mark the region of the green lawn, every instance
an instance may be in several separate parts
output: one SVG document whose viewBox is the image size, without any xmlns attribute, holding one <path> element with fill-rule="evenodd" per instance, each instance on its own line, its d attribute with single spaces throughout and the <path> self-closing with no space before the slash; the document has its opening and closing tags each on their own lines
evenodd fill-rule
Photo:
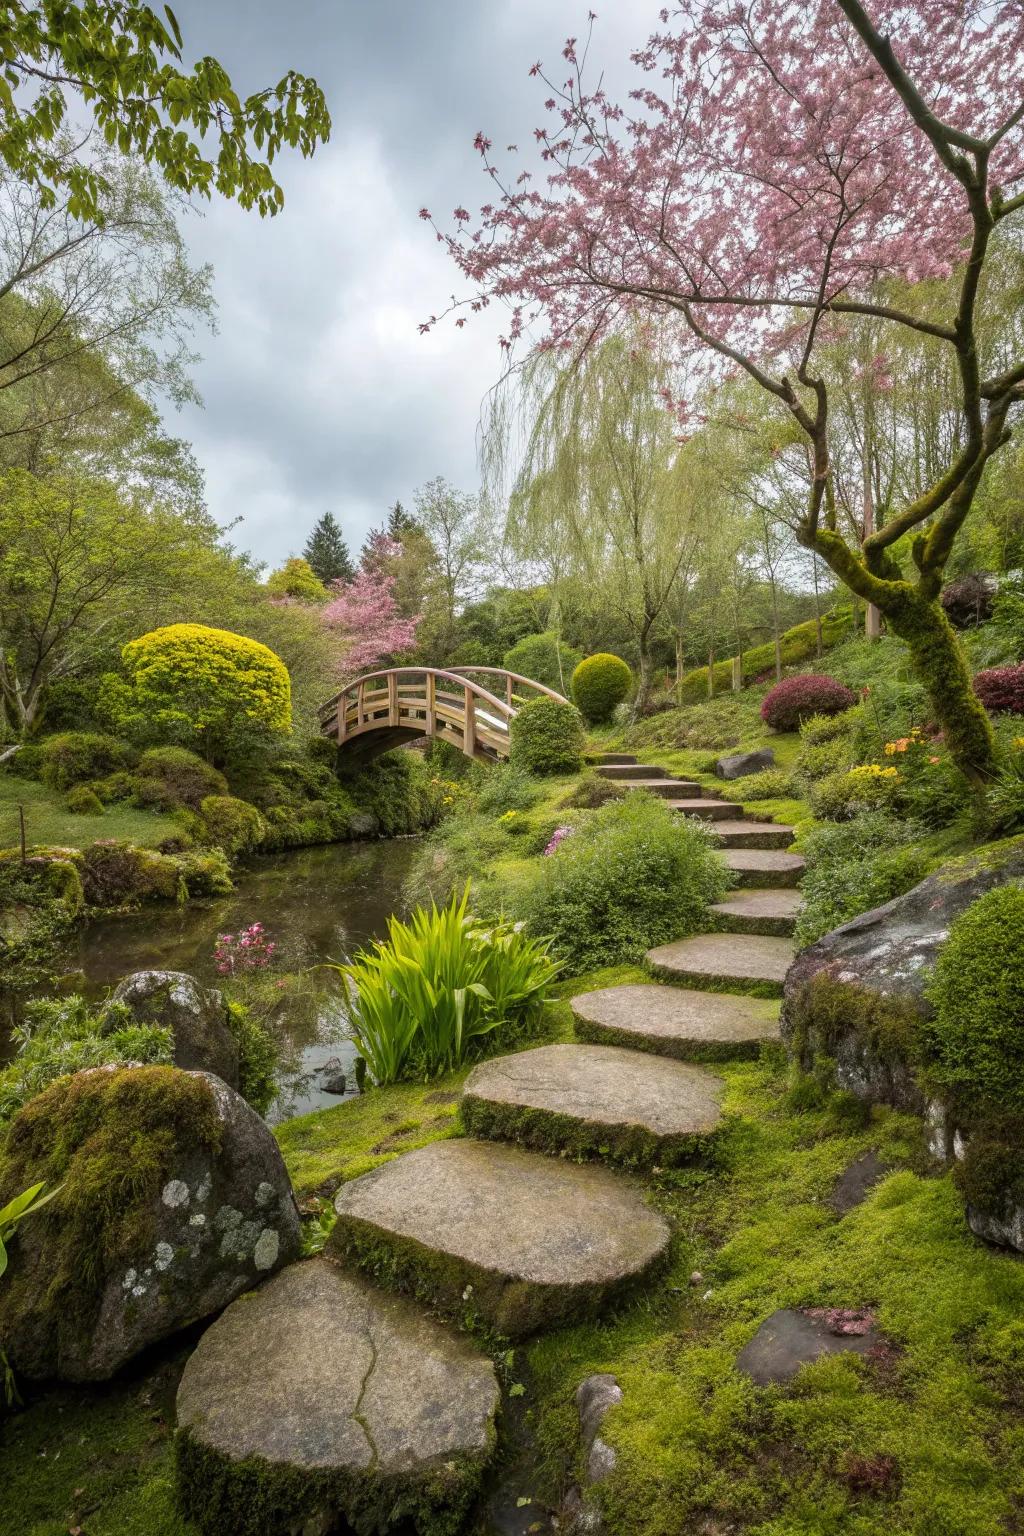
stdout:
<svg viewBox="0 0 1024 1536">
<path fill-rule="evenodd" d="M 100 815 L 76 815 L 65 809 L 62 795 L 33 780 L 24 779 L 0 771 L 0 849 L 16 846 L 19 840 L 19 804 L 24 808 L 28 844 L 82 848 L 98 839 L 126 840 L 141 846 L 154 846 L 181 831 L 171 816 L 127 806 L 110 806 Z"/>
</svg>

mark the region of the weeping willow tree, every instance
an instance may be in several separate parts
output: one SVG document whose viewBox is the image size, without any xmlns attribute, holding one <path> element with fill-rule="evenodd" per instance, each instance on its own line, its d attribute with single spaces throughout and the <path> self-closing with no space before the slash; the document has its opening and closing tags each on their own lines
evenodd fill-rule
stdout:
<svg viewBox="0 0 1024 1536">
<path fill-rule="evenodd" d="M 484 471 L 492 495 L 509 495 L 505 542 L 519 557 L 545 565 L 552 550 L 567 558 L 572 576 L 584 580 L 619 619 L 632 639 L 640 669 L 639 702 L 648 696 L 652 682 L 652 646 L 675 588 L 685 578 L 696 549 L 700 505 L 692 477 L 686 474 L 664 396 L 672 381 L 648 334 L 614 335 L 597 347 L 569 358 L 547 350 L 533 355 L 517 378 L 518 395 L 507 387 L 496 396 L 484 432 Z"/>
</svg>

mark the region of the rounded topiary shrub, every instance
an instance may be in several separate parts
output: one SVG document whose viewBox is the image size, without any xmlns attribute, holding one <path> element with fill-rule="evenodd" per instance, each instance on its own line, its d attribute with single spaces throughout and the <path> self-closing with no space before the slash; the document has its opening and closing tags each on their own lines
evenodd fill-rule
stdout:
<svg viewBox="0 0 1024 1536">
<path fill-rule="evenodd" d="M 973 685 L 975 692 L 987 710 L 992 713 L 1024 714 L 1024 664 L 995 667 L 983 670 L 975 676 Z"/>
<path fill-rule="evenodd" d="M 580 714 L 574 706 L 550 698 L 540 697 L 520 707 L 510 726 L 511 746 L 510 759 L 514 766 L 535 774 L 553 774 L 577 772 L 581 768 L 585 741 L 585 732 Z"/>
<path fill-rule="evenodd" d="M 291 690 L 288 670 L 278 656 L 262 643 L 234 633 L 197 624 L 174 624 L 153 631 L 126 645 L 121 653 L 129 685 L 122 698 L 114 696 L 114 709 L 124 714 L 127 733 L 191 746 L 213 761 L 223 761 L 230 752 L 255 739 L 285 735 L 291 730 Z"/>
<path fill-rule="evenodd" d="M 774 729 L 781 731 L 793 731 L 813 715 L 833 716 L 851 708 L 856 702 L 855 695 L 843 684 L 832 676 L 815 674 L 800 674 L 781 680 L 765 697 L 761 706 L 761 718 Z"/>
<path fill-rule="evenodd" d="M 993 1112 L 1024 1114 L 1024 887 L 1007 884 L 988 891 L 952 922 L 947 940 L 940 951 L 929 993 L 936 1014 L 929 1026 L 930 1073 L 938 1087 L 949 1093 L 959 1109 L 978 1116 Z"/>
<path fill-rule="evenodd" d="M 130 760 L 130 749 L 112 736 L 88 732 L 65 732 L 51 736 L 43 742 L 40 750 L 41 778 L 50 787 L 62 790 L 91 779 L 99 778 L 119 769 L 123 769 Z"/>
<path fill-rule="evenodd" d="M 610 653 L 599 653 L 585 659 L 574 670 L 571 681 L 572 698 L 584 717 L 593 724 L 609 720 L 616 706 L 628 696 L 632 686 L 632 674 L 628 665 L 619 657 Z"/>
<path fill-rule="evenodd" d="M 229 795 L 209 795 L 201 801 L 199 810 L 209 842 L 233 857 L 252 851 L 262 843 L 267 831 L 266 821 L 257 808 L 245 801 Z"/>
<path fill-rule="evenodd" d="M 93 789 L 86 785 L 80 785 L 69 791 L 65 798 L 65 805 L 68 811 L 77 815 L 102 815 L 104 808 L 102 802 Z"/>
</svg>

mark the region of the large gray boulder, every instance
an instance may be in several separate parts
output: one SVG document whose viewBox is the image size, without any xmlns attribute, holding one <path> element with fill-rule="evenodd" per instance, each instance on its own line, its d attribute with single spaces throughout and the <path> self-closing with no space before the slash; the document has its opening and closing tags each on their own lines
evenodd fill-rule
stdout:
<svg viewBox="0 0 1024 1536">
<path fill-rule="evenodd" d="M 801 952 L 785 976 L 782 1035 L 807 1070 L 820 1055 L 835 1060 L 838 1085 L 863 1099 L 921 1112 L 927 1107 L 917 1077 L 921 1029 L 931 1010 L 925 994 L 929 976 L 954 919 L 989 889 L 1024 876 L 1024 837 L 1014 837 L 946 863 L 909 892 L 840 926 Z"/>
<path fill-rule="evenodd" d="M 723 756 L 715 764 L 715 772 L 718 777 L 728 780 L 734 780 L 761 772 L 774 766 L 775 758 L 773 749 L 767 747 L 751 751 Z"/>
<path fill-rule="evenodd" d="M 0 1290 L 0 1340 L 16 1372 L 30 1379 L 104 1380 L 144 1348 L 197 1320 L 211 1315 L 299 1254 L 300 1224 L 290 1182 L 275 1140 L 261 1118 L 217 1076 L 155 1065 L 94 1068 L 59 1080 L 23 1108 L 11 1123 L 0 1180 L 0 1204 L 40 1179 L 62 1187 L 51 1203 L 20 1226 L 10 1248 L 10 1265 Z"/>
<path fill-rule="evenodd" d="M 110 997 L 107 1013 L 113 1027 L 113 1005 L 124 1005 L 136 1023 L 169 1028 L 174 1040 L 173 1061 L 180 1069 L 212 1072 L 236 1090 L 239 1085 L 239 1054 L 237 1042 L 228 1025 L 226 1008 L 220 991 L 202 987 L 193 976 L 185 972 L 153 969 L 134 972 L 121 980 Z"/>
</svg>

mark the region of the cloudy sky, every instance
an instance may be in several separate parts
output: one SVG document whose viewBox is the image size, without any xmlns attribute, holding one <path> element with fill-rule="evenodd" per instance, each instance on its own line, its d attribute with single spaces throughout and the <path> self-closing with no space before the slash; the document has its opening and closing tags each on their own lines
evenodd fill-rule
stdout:
<svg viewBox="0 0 1024 1536">
<path fill-rule="evenodd" d="M 422 338 L 416 323 L 444 305 L 459 276 L 417 213 L 426 204 L 440 218 L 461 203 L 473 210 L 489 192 L 471 141 L 480 128 L 498 145 L 530 142 L 548 90 L 527 72 L 537 58 L 560 73 L 563 40 L 586 31 L 587 0 L 269 0 L 176 0 L 188 54 L 213 54 L 224 64 L 241 94 L 275 81 L 289 67 L 315 75 L 327 95 L 333 122 L 332 140 L 309 161 L 291 154 L 276 166 L 287 197 L 284 211 L 270 222 L 219 201 L 188 222 L 187 235 L 195 258 L 213 263 L 220 332 L 202 340 L 203 361 L 195 373 L 205 407 L 185 410 L 168 427 L 191 440 L 206 472 L 210 510 L 223 523 L 242 518 L 232 538 L 272 564 L 300 550 L 312 522 L 328 507 L 338 516 L 354 549 L 396 498 L 410 506 L 415 488 L 437 474 L 470 491 L 477 486 L 476 429 L 483 397 L 500 372 L 497 313 L 458 330 L 448 324 Z M 652 30 L 660 0 L 612 0 L 597 22 L 592 54 L 611 78 L 626 80 L 628 52 Z"/>
</svg>

